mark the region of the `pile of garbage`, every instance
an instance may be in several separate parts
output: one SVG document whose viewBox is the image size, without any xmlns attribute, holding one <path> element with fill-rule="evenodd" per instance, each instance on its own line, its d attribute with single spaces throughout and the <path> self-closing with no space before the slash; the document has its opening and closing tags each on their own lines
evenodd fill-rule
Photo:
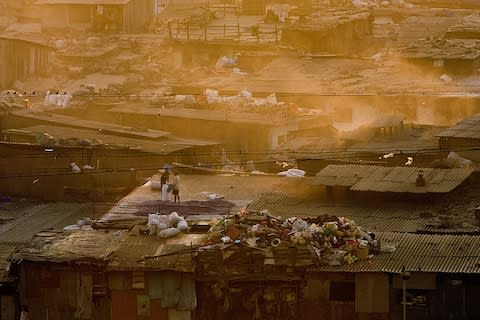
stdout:
<svg viewBox="0 0 480 320">
<path fill-rule="evenodd" d="M 323 215 L 315 218 L 307 218 L 303 219 L 294 217 L 284 219 L 272 216 L 267 210 L 263 210 L 260 215 L 252 215 L 244 210 L 231 217 L 212 222 L 212 226 L 209 231 L 211 235 L 209 243 L 222 243 L 227 244 L 232 243 L 243 244 L 250 247 L 263 248 L 275 247 L 308 246 L 317 258 L 320 264 L 329 265 L 336 265 L 351 264 L 358 260 L 368 260 L 380 252 L 380 243 L 376 238 L 375 234 L 366 232 L 362 227 L 357 225 L 353 220 L 343 217 Z"/>
<path fill-rule="evenodd" d="M 179 216 L 177 212 L 173 212 L 167 215 L 155 213 L 149 213 L 148 218 L 147 226 L 149 234 L 163 238 L 173 237 L 179 234 L 183 231 L 188 231 L 188 225 L 183 216 Z"/>
</svg>

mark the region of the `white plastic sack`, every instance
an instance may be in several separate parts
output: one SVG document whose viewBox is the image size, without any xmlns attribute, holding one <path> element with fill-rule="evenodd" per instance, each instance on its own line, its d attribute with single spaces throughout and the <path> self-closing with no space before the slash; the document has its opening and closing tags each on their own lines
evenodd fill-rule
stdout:
<svg viewBox="0 0 480 320">
<path fill-rule="evenodd" d="M 305 175 L 305 171 L 300 169 L 295 169 L 293 168 L 286 171 L 284 171 L 277 173 L 277 175 L 289 177 L 302 177 Z"/>
<path fill-rule="evenodd" d="M 177 227 L 176 225 L 177 229 L 178 229 L 182 231 L 187 231 L 188 229 L 188 225 L 186 221 L 184 220 L 180 220 L 179 222 L 178 220 Z"/>
<path fill-rule="evenodd" d="M 80 173 L 81 171 L 81 170 L 77 164 L 72 162 L 71 164 L 70 162 L 71 169 L 73 173 Z"/>
<path fill-rule="evenodd" d="M 158 223 L 159 217 L 156 213 L 149 213 L 148 216 L 148 220 L 147 225 L 149 225 L 153 223 L 156 224 Z"/>
<path fill-rule="evenodd" d="M 169 228 L 164 230 L 158 233 L 158 236 L 165 238 L 175 236 L 181 233 L 181 231 L 179 229 L 175 228 Z"/>
<path fill-rule="evenodd" d="M 291 232 L 293 233 L 296 232 L 306 230 L 308 227 L 308 223 L 304 220 L 300 219 L 296 219 L 298 220 L 295 220 L 292 226 Z"/>
<path fill-rule="evenodd" d="M 167 228 L 171 226 L 170 225 L 169 216 L 167 215 L 158 215 L 158 224 L 163 224 L 167 226 Z"/>
<path fill-rule="evenodd" d="M 472 161 L 462 157 L 456 153 L 451 151 L 447 157 L 447 159 L 453 160 L 455 163 L 455 167 L 459 168 L 462 167 L 467 167 L 472 165 Z"/>
<path fill-rule="evenodd" d="M 178 222 L 182 219 L 178 214 L 177 212 L 173 212 L 168 216 L 169 218 L 169 225 L 173 227 L 174 226 L 176 226 Z"/>
<path fill-rule="evenodd" d="M 157 226 L 157 232 L 160 231 L 164 230 L 169 228 L 168 224 L 162 223 L 158 223 Z"/>
</svg>

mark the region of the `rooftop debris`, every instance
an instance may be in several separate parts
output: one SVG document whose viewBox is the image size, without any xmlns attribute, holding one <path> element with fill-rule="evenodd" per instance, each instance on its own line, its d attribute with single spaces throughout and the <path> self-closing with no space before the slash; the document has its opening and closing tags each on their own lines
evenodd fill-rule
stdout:
<svg viewBox="0 0 480 320">
<path fill-rule="evenodd" d="M 380 243 L 376 238 L 375 234 L 366 231 L 352 220 L 345 217 L 323 215 L 316 217 L 302 219 L 294 217 L 284 218 L 272 216 L 266 209 L 257 214 L 250 213 L 245 209 L 230 217 L 212 221 L 212 226 L 209 231 L 210 236 L 206 244 L 222 243 L 227 244 L 240 244 L 251 248 L 262 249 L 278 247 L 284 247 L 307 246 L 313 256 L 317 258 L 320 265 L 336 265 L 351 264 L 358 260 L 368 260 L 380 252 Z"/>
</svg>

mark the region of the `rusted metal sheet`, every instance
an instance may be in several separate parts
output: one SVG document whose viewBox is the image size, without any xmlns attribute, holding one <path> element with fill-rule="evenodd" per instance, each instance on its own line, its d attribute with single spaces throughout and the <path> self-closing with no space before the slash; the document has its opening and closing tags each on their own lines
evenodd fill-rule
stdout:
<svg viewBox="0 0 480 320">
<path fill-rule="evenodd" d="M 352 186 L 364 178 L 369 176 L 377 170 L 379 170 L 383 167 L 378 166 L 360 165 L 329 165 L 319 172 L 311 182 L 312 185 L 339 186 Z"/>
<path fill-rule="evenodd" d="M 137 318 L 137 309 L 136 292 L 132 291 L 124 290 L 111 290 L 112 319 L 121 320 L 129 320 Z"/>
<path fill-rule="evenodd" d="M 456 168 L 448 169 L 426 168 L 402 167 L 389 168 L 385 167 L 380 169 L 356 184 L 350 190 L 359 191 L 391 192 L 406 193 L 448 193 L 459 185 L 474 172 L 474 168 Z M 415 184 L 420 171 L 423 171 L 423 175 L 425 179 L 425 185 L 420 186 Z"/>
<path fill-rule="evenodd" d="M 392 192 L 403 193 L 445 193 L 449 192 L 459 185 L 473 173 L 474 169 L 469 167 L 465 168 L 440 169 L 436 168 L 394 167 L 389 167 L 358 165 L 329 165 L 317 174 L 311 183 L 314 185 L 339 186 L 351 186 L 351 190 L 358 191 Z M 425 179 L 425 185 L 421 186 L 416 185 L 416 180 L 421 170 Z"/>
<path fill-rule="evenodd" d="M 461 121 L 456 125 L 449 128 L 439 133 L 436 137 L 457 138 L 463 138 L 480 139 L 480 113 L 465 119 Z"/>
</svg>

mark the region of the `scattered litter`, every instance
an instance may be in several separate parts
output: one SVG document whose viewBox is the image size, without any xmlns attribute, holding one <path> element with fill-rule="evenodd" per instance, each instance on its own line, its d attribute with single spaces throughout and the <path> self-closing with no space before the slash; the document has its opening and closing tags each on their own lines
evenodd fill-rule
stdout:
<svg viewBox="0 0 480 320">
<path fill-rule="evenodd" d="M 86 231 L 90 231 L 94 230 L 93 227 L 92 227 L 95 221 L 90 218 L 85 218 L 77 221 L 76 224 L 70 225 L 65 226 L 63 229 L 64 232 L 72 232 L 82 230 Z"/>
<path fill-rule="evenodd" d="M 392 158 L 394 157 L 394 153 L 389 153 L 384 155 L 378 158 L 380 159 L 384 158 L 382 159 Z"/>
<path fill-rule="evenodd" d="M 440 77 L 440 81 L 441 80 L 445 82 L 451 82 L 453 79 L 449 76 L 445 74 L 444 74 Z"/>
<path fill-rule="evenodd" d="M 206 197 L 211 200 L 223 199 L 224 197 L 224 195 L 216 193 L 212 193 L 214 194 L 210 194 Z"/>
<path fill-rule="evenodd" d="M 217 61 L 215 66 L 217 70 L 227 67 L 231 67 L 237 64 L 236 58 L 237 56 L 230 58 L 226 56 L 223 56 Z"/>
<path fill-rule="evenodd" d="M 383 58 L 382 54 L 380 53 L 378 53 L 374 55 L 373 54 L 372 59 L 376 62 L 380 62 Z"/>
<path fill-rule="evenodd" d="M 73 162 L 69 164 L 71 165 L 70 166 L 73 173 L 80 173 L 81 171 L 80 167 L 75 163 Z"/>
<path fill-rule="evenodd" d="M 298 246 L 308 246 L 320 264 L 329 265 L 336 265 L 349 264 L 359 261 L 371 259 L 376 254 L 380 253 L 380 243 L 375 234 L 366 232 L 363 228 L 357 225 L 353 220 L 343 217 L 323 215 L 315 218 L 307 218 L 303 219 L 295 217 L 285 219 L 273 216 L 266 210 L 259 213 L 250 213 L 244 210 L 228 218 L 218 219 L 213 219 L 211 223 L 210 234 L 207 244 L 222 243 L 237 243 L 256 248 L 276 248 Z M 382 248 L 386 252 L 393 252 L 396 248 L 390 245 Z"/>
<path fill-rule="evenodd" d="M 412 158 L 414 157 L 407 157 L 407 162 L 404 164 L 408 166 L 411 165 L 412 165 L 414 159 Z"/>
<path fill-rule="evenodd" d="M 266 175 L 268 174 L 262 171 L 256 170 L 254 170 L 249 173 L 252 175 Z"/>
<path fill-rule="evenodd" d="M 287 171 L 283 171 L 276 174 L 280 176 L 293 177 L 301 177 L 305 176 L 305 171 L 300 169 L 296 169 L 292 168 L 293 169 L 288 169 Z"/>
</svg>

